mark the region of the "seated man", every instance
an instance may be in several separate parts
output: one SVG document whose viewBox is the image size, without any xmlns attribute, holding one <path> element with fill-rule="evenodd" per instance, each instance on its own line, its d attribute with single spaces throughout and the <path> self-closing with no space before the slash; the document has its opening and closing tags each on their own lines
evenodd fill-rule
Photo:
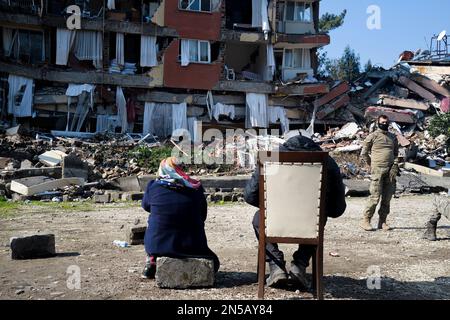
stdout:
<svg viewBox="0 0 450 320">
<path fill-rule="evenodd" d="M 294 253 L 288 278 L 288 276 L 285 265 L 284 254 L 278 248 L 277 244 L 268 243 L 266 246 L 266 259 L 269 263 L 270 275 L 267 281 L 267 285 L 271 287 L 278 287 L 285 286 L 289 281 L 289 279 L 302 288 L 307 288 L 306 269 L 314 252 L 314 246 L 306 245 L 299 245 L 298 250 Z M 346 209 L 345 194 L 345 187 L 342 180 L 339 167 L 333 159 L 329 156 L 328 161 L 326 203 L 326 216 L 336 218 L 342 215 Z M 322 151 L 319 145 L 310 139 L 302 136 L 297 136 L 290 139 L 280 147 L 279 152 L 313 152 Z M 256 207 L 259 207 L 259 169 L 257 168 L 251 179 L 247 184 L 244 195 L 246 202 Z M 257 239 L 259 236 L 259 211 L 257 211 L 253 219 L 253 225 Z"/>
<path fill-rule="evenodd" d="M 176 159 L 172 157 L 162 161 L 158 171 L 158 178 L 149 183 L 142 202 L 142 206 L 147 212 L 151 212 L 148 219 L 148 225 L 145 235 L 144 242 L 147 255 L 147 262 L 142 276 L 146 278 L 154 278 L 156 271 L 156 257 L 161 256 L 176 258 L 204 258 L 213 260 L 215 271 L 219 270 L 219 258 L 208 248 L 204 225 L 207 215 L 207 204 L 203 188 L 200 182 L 189 177 L 176 163 Z"/>
<path fill-rule="evenodd" d="M 436 241 L 437 239 L 436 233 L 437 225 L 443 214 L 450 222 L 450 196 L 436 196 L 434 202 L 434 211 L 432 215 L 426 225 L 426 230 L 423 236 L 423 239 L 431 241 Z"/>
</svg>

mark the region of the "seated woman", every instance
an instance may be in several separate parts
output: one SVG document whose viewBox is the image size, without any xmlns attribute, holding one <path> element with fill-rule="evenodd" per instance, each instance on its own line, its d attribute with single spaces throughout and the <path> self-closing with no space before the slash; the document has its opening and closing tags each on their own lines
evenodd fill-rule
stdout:
<svg viewBox="0 0 450 320">
<path fill-rule="evenodd" d="M 220 264 L 217 256 L 208 248 L 204 225 L 207 215 L 207 204 L 203 188 L 200 182 L 191 178 L 178 166 L 174 156 L 161 161 L 157 179 L 149 183 L 142 202 L 142 206 L 146 211 L 151 213 L 148 219 L 148 225 L 145 235 L 144 243 L 147 254 L 147 259 L 143 274 L 143 278 L 154 278 L 156 270 L 156 257 L 161 256 L 175 258 L 204 258 L 213 260 L 215 271 L 218 271 Z"/>
</svg>

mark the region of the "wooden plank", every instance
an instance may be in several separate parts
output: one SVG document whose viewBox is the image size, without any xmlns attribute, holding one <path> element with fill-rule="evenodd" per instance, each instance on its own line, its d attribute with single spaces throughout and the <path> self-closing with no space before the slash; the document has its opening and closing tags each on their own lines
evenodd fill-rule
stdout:
<svg viewBox="0 0 450 320">
<path fill-rule="evenodd" d="M 331 89 L 329 93 L 314 102 L 314 106 L 316 107 L 320 107 L 334 100 L 338 97 L 346 93 L 350 90 L 350 85 L 346 82 L 342 82 L 342 83 L 335 87 Z"/>
<path fill-rule="evenodd" d="M 401 76 L 395 81 L 402 85 L 406 87 L 420 96 L 425 99 L 431 102 L 437 102 L 438 100 L 434 94 L 424 88 L 408 78 L 404 76 Z"/>
<path fill-rule="evenodd" d="M 70 185 L 84 185 L 84 179 L 78 178 L 73 178 L 55 179 L 43 176 L 39 176 L 37 177 L 31 177 L 18 180 L 13 180 L 11 183 L 11 191 L 27 196 L 29 196 L 48 191 L 64 187 Z"/>
<path fill-rule="evenodd" d="M 410 78 L 424 87 L 428 89 L 445 97 L 450 97 L 450 90 L 440 85 L 435 81 L 428 78 L 419 74 L 411 74 Z"/>
<path fill-rule="evenodd" d="M 412 169 L 422 174 L 438 177 L 450 177 L 450 172 L 448 171 L 441 171 L 435 170 L 430 168 L 415 164 L 411 163 L 405 163 L 404 168 L 408 170 Z"/>
<path fill-rule="evenodd" d="M 350 102 L 350 97 L 346 94 L 342 96 L 338 98 L 338 99 L 327 105 L 321 110 L 318 112 L 317 117 L 320 120 L 324 119 L 327 116 L 331 113 L 346 105 Z"/>
<path fill-rule="evenodd" d="M 400 99 L 392 96 L 386 95 L 379 95 L 378 98 L 382 103 L 382 105 L 392 106 L 397 107 L 409 109 L 413 109 L 425 111 L 429 110 L 430 106 L 428 103 L 421 102 L 413 99 Z"/>
</svg>

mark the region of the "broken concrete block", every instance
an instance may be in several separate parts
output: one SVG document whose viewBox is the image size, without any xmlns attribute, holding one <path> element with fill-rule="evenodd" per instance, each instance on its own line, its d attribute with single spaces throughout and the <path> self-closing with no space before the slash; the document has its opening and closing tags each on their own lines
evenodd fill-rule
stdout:
<svg viewBox="0 0 450 320">
<path fill-rule="evenodd" d="M 409 94 L 409 90 L 406 88 L 401 87 L 396 85 L 393 86 L 395 96 L 399 98 L 403 98 L 404 99 L 408 98 Z"/>
<path fill-rule="evenodd" d="M 121 201 L 122 197 L 122 194 L 118 192 L 109 192 L 110 196 L 110 201 L 112 202 L 116 202 Z"/>
<path fill-rule="evenodd" d="M 346 82 L 342 82 L 342 83 L 331 89 L 329 93 L 323 96 L 319 99 L 314 102 L 314 107 L 319 107 L 324 105 L 334 100 L 338 97 L 346 93 L 350 90 L 350 85 Z"/>
<path fill-rule="evenodd" d="M 94 196 L 94 202 L 97 203 L 109 203 L 110 201 L 110 194 L 97 194 L 95 195 Z"/>
<path fill-rule="evenodd" d="M 192 258 L 182 259 L 177 259 L 165 257 L 159 257 L 157 260 L 157 269 L 155 278 L 158 286 L 162 288 L 182 289 L 204 287 L 210 287 L 214 285 L 215 278 L 214 265 L 213 260 Z"/>
<path fill-rule="evenodd" d="M 28 160 L 25 160 L 21 162 L 20 169 L 29 169 L 33 168 L 33 166 L 32 162 Z"/>
<path fill-rule="evenodd" d="M 144 193 L 142 192 L 127 192 L 122 194 L 122 201 L 138 201 L 143 199 Z"/>
<path fill-rule="evenodd" d="M 14 237 L 10 239 L 10 246 L 12 255 L 12 259 L 17 260 L 22 259 L 26 259 L 43 258 L 52 257 L 56 255 L 55 242 L 55 236 L 52 234 L 47 234 L 45 235 L 37 235 L 21 237 Z"/>
<path fill-rule="evenodd" d="M 406 87 L 410 90 L 414 92 L 423 98 L 431 102 L 436 102 L 438 101 L 435 95 L 410 79 L 406 77 L 402 76 L 400 76 L 397 80 L 398 83 Z"/>
<path fill-rule="evenodd" d="M 44 153 L 39 156 L 38 157 L 40 162 L 47 166 L 53 167 L 59 165 L 62 161 L 63 158 L 67 156 L 67 154 L 61 151 L 57 150 L 52 150 Z"/>
<path fill-rule="evenodd" d="M 346 93 L 335 100 L 333 101 L 318 112 L 317 117 L 320 120 L 324 119 L 325 117 L 348 104 L 350 102 L 350 98 Z"/>
<path fill-rule="evenodd" d="M 62 177 L 65 178 L 70 178 L 75 177 L 82 178 L 87 181 L 88 178 L 89 168 L 88 164 L 80 159 L 75 155 L 74 154 L 70 154 L 62 159 Z"/>
<path fill-rule="evenodd" d="M 412 99 L 401 99 L 387 95 L 379 95 L 379 102 L 380 100 L 382 105 L 391 106 L 408 109 L 414 109 L 423 111 L 427 111 L 430 107 L 431 106 L 427 103 L 426 103 Z"/>
<path fill-rule="evenodd" d="M 65 187 L 71 185 L 77 185 L 81 186 L 84 185 L 84 179 L 77 178 L 53 179 L 53 178 L 42 176 L 38 176 L 21 179 L 11 181 L 11 191 L 24 195 L 29 196 L 39 193 Z"/>
<path fill-rule="evenodd" d="M 144 239 L 147 226 L 135 226 L 130 228 L 127 232 L 127 240 L 129 244 L 134 245 L 140 245 L 144 244 Z"/>
<path fill-rule="evenodd" d="M 19 134 L 20 130 L 20 125 L 6 129 L 6 134 L 7 136 L 11 136 Z"/>
<path fill-rule="evenodd" d="M 12 159 L 10 158 L 4 157 L 0 157 L 0 170 L 4 169 L 11 160 L 12 162 Z"/>
<path fill-rule="evenodd" d="M 377 119 L 381 115 L 387 115 L 391 121 L 401 123 L 405 123 L 416 124 L 416 117 L 414 113 L 410 111 L 404 110 L 398 110 L 389 108 L 372 106 L 366 109 L 365 117 L 369 119 Z"/>
</svg>

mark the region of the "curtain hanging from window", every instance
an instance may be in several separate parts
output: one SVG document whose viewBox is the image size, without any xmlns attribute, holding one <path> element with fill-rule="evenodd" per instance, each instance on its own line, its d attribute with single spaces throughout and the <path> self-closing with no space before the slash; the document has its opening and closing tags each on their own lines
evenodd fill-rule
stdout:
<svg viewBox="0 0 450 320">
<path fill-rule="evenodd" d="M 119 65 L 122 66 L 125 64 L 125 59 L 124 54 L 125 56 L 124 49 L 124 34 L 122 33 L 117 33 L 116 36 L 116 60 Z"/>
<path fill-rule="evenodd" d="M 256 127 L 263 128 L 268 128 L 268 122 L 267 105 L 268 99 L 267 95 L 263 94 L 247 93 L 246 96 L 246 128 Z"/>
<path fill-rule="evenodd" d="M 58 28 L 57 31 L 57 35 L 56 46 L 57 44 L 56 53 L 56 65 L 67 65 L 68 61 L 69 54 L 72 48 L 75 38 L 76 34 L 76 30 L 70 30 Z"/>
<path fill-rule="evenodd" d="M 10 56 L 10 52 L 11 50 L 14 37 L 14 30 L 10 28 L 5 27 L 1 28 L 4 30 L 2 31 L 3 37 L 3 51 L 5 55 L 6 56 Z"/>
<path fill-rule="evenodd" d="M 156 37 L 152 36 L 143 36 L 145 35 L 141 36 L 141 48 L 140 63 L 141 67 L 152 67 L 157 66 L 157 54 Z"/>
<path fill-rule="evenodd" d="M 95 67 L 98 69 L 102 68 L 102 60 L 103 40 L 101 32 L 91 31 L 78 31 L 75 37 L 75 43 L 74 48 L 75 56 L 80 60 L 92 60 Z"/>
<path fill-rule="evenodd" d="M 116 104 L 118 111 L 117 115 L 119 122 L 120 127 L 121 125 L 121 133 L 126 133 L 128 129 L 128 121 L 127 117 L 126 100 L 123 91 L 122 87 L 118 86 L 117 85 L 116 92 Z"/>
<path fill-rule="evenodd" d="M 9 89 L 8 94 L 8 113 L 12 114 L 16 117 L 32 117 L 33 91 L 33 79 L 18 76 L 10 74 L 8 78 Z M 16 101 L 16 96 L 20 91 L 25 87 L 20 101 Z"/>
<path fill-rule="evenodd" d="M 182 39 L 181 42 L 181 66 L 188 66 L 190 61 L 189 58 L 190 54 L 189 45 L 189 40 L 186 40 Z"/>
<path fill-rule="evenodd" d="M 283 134 L 289 131 L 289 120 L 288 118 L 284 107 L 269 107 L 268 110 L 269 119 L 269 123 L 277 123 L 279 119 L 281 124 L 281 128 Z"/>
</svg>

